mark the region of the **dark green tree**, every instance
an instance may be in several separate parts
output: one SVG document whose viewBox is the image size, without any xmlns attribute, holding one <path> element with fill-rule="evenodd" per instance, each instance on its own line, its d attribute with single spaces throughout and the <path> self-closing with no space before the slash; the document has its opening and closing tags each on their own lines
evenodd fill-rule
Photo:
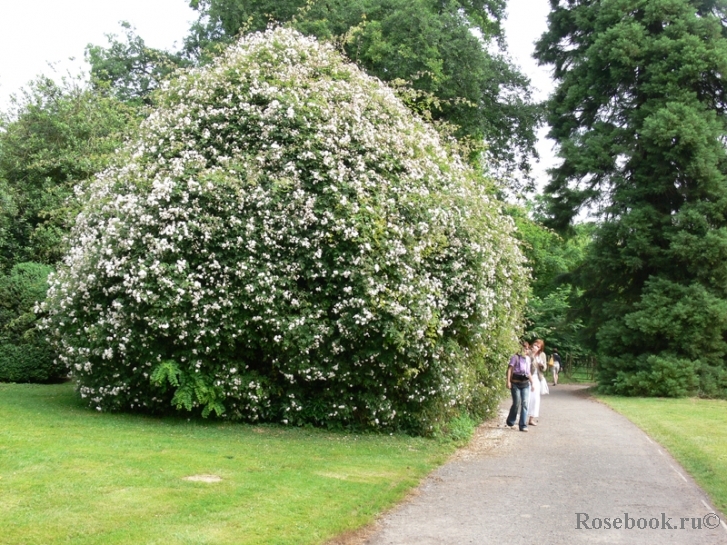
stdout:
<svg viewBox="0 0 727 545">
<path fill-rule="evenodd" d="M 287 23 L 305 34 L 336 42 L 348 57 L 369 73 L 391 83 L 409 82 L 410 101 L 419 112 L 436 120 L 448 121 L 457 129 L 457 136 L 485 142 L 493 172 L 508 175 L 517 170 L 529 172 L 528 158 L 534 154 L 535 130 L 539 117 L 539 109 L 531 100 L 529 80 L 507 59 L 501 22 L 505 12 L 506 0 L 452 0 L 448 1 L 436 0 L 192 0 L 190 5 L 200 12 L 200 18 L 187 39 L 187 51 L 194 55 L 203 56 L 211 44 L 233 40 L 240 32 L 264 29 L 270 23 Z"/>
<path fill-rule="evenodd" d="M 558 85 L 548 104 L 549 135 L 558 142 L 562 164 L 552 171 L 552 178 L 545 191 L 550 203 L 551 225 L 563 229 L 587 206 L 600 220 L 590 255 L 578 273 L 585 291 L 581 305 L 591 339 L 599 353 L 600 385 L 604 391 L 623 394 L 678 396 L 696 392 L 710 396 L 727 396 L 727 155 L 725 151 L 727 124 L 724 76 L 727 71 L 727 4 L 722 0 L 552 0 L 549 28 L 537 45 L 536 56 L 542 64 L 552 65 Z"/>
<path fill-rule="evenodd" d="M 122 134 L 129 123 L 135 119 L 135 110 L 102 93 L 91 91 L 75 80 L 67 80 L 59 85 L 49 78 L 41 77 L 27 86 L 19 95 L 13 98 L 9 111 L 0 115 L 0 270 L 8 271 L 17 263 L 31 261 L 53 265 L 63 253 L 63 240 L 77 208 L 72 199 L 73 187 L 105 167 L 122 140 Z"/>
<path fill-rule="evenodd" d="M 91 67 L 91 78 L 95 86 L 104 89 L 111 89 L 116 97 L 122 101 L 147 105 L 151 103 L 151 94 L 172 72 L 180 67 L 189 65 L 190 61 L 184 58 L 181 54 L 169 52 L 148 47 L 132 26 L 127 22 L 120 23 L 126 35 L 121 39 L 113 34 L 107 35 L 108 46 L 88 45 L 86 49 L 86 59 Z"/>
</svg>

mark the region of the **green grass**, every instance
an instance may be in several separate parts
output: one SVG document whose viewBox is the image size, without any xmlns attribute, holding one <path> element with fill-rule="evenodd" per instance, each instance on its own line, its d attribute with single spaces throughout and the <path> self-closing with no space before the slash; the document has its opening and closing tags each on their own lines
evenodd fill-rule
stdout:
<svg viewBox="0 0 727 545">
<path fill-rule="evenodd" d="M 727 512 L 727 401 L 698 399 L 629 398 L 610 396 L 597 396 L 603 401 L 617 411 L 623 414 L 667 449 L 709 495 L 716 507 L 724 513 Z"/>
<path fill-rule="evenodd" d="M 334 536 L 370 522 L 376 514 L 398 501 L 434 467 L 444 461 L 454 448 L 454 444 L 399 435 L 357 435 L 271 426 L 251 426 L 220 422 L 95 413 L 80 406 L 70 384 L 48 386 L 0 384 L 0 544 L 26 545 L 155 544 L 296 544 L 321 543 Z M 223 478 L 219 483 L 189 482 L 184 477 L 209 473 Z"/>
</svg>

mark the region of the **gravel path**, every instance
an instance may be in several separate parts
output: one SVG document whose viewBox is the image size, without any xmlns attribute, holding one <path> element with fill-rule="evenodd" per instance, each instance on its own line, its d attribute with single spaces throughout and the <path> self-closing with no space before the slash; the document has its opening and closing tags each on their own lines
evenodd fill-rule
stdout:
<svg viewBox="0 0 727 545">
<path fill-rule="evenodd" d="M 427 478 L 408 500 L 386 515 L 367 533 L 363 543 L 370 545 L 487 544 L 526 545 L 575 544 L 727 544 L 727 520 L 712 507 L 707 496 L 666 452 L 629 421 L 588 396 L 582 386 L 561 385 L 550 388 L 552 394 L 543 397 L 540 424 L 526 433 L 504 427 L 506 405 L 501 408 L 502 421 L 481 427 L 472 444 Z M 614 529 L 615 519 L 621 519 L 621 529 Z M 721 522 L 709 517 L 708 513 L 716 513 Z M 703 529 L 691 529 L 699 520 Z M 717 526 L 710 530 L 704 526 L 716 522 Z M 634 524 L 632 529 L 623 528 L 624 524 Z M 607 517 L 611 528 L 605 529 Z"/>
</svg>

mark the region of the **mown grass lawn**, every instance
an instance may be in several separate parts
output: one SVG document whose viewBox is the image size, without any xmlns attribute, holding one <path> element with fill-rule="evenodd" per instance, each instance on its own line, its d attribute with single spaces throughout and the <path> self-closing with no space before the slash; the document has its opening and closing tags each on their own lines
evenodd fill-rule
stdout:
<svg viewBox="0 0 727 545">
<path fill-rule="evenodd" d="M 604 402 L 628 418 L 668 450 L 710 496 L 716 507 L 724 513 L 727 512 L 727 401 L 698 399 L 629 398 L 608 396 L 597 396 Z"/>
<path fill-rule="evenodd" d="M 401 498 L 454 449 L 453 444 L 399 435 L 358 435 L 268 426 L 251 426 L 219 422 L 95 413 L 79 405 L 71 384 L 45 386 L 0 384 L 0 543 L 18 545 L 49 544 L 160 544 L 296 544 L 321 543 L 344 531 L 359 527 Z M 214 483 L 192 482 L 183 478 L 196 475 L 217 475 L 223 480 Z"/>
</svg>

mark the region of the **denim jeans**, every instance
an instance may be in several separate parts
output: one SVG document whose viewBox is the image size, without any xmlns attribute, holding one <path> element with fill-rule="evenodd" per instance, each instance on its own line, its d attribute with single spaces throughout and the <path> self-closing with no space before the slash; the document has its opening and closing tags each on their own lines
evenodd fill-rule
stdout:
<svg viewBox="0 0 727 545">
<path fill-rule="evenodd" d="M 513 402 L 508 415 L 506 422 L 508 426 L 512 426 L 515 424 L 518 412 L 518 406 L 520 409 L 519 429 L 527 429 L 528 405 L 530 386 L 530 381 L 521 382 L 521 383 L 511 382 L 511 391 Z"/>
</svg>

